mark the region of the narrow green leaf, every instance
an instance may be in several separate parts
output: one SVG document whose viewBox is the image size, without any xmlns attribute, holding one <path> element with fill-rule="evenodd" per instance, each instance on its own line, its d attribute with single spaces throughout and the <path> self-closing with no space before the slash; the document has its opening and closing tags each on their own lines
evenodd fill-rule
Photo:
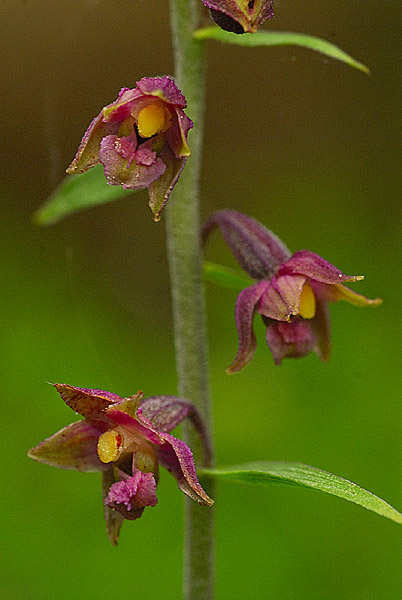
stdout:
<svg viewBox="0 0 402 600">
<path fill-rule="evenodd" d="M 317 490 L 331 494 L 360 505 L 367 509 L 377 513 L 398 523 L 402 524 L 402 514 L 386 502 L 370 492 L 347 480 L 316 468 L 301 463 L 274 461 L 259 462 L 225 468 L 207 469 L 198 470 L 199 474 L 239 483 L 252 484 L 267 486 L 277 484 L 304 487 Z"/>
<path fill-rule="evenodd" d="M 240 292 L 244 288 L 253 284 L 253 280 L 244 275 L 240 271 L 235 271 L 221 265 L 206 261 L 203 262 L 203 277 L 204 281 L 207 281 L 223 287 L 234 289 Z"/>
<path fill-rule="evenodd" d="M 327 56 L 343 62 L 368 74 L 370 72 L 368 68 L 360 62 L 356 60 L 335 45 L 321 38 L 301 33 L 272 31 L 259 31 L 255 33 L 239 35 L 223 30 L 215 26 L 197 30 L 193 34 L 196 39 L 213 39 L 225 43 L 233 44 L 248 47 L 294 45 L 310 49 L 321 53 Z"/>
<path fill-rule="evenodd" d="M 61 184 L 43 205 L 39 207 L 33 218 L 36 223 L 42 225 L 50 225 L 58 221 L 68 214 L 77 212 L 90 207 L 106 203 L 120 198 L 132 193 L 132 190 L 125 190 L 120 186 L 112 186 L 107 184 L 103 171 L 102 165 L 98 165 L 84 173 L 79 175 L 68 175 Z"/>
</svg>

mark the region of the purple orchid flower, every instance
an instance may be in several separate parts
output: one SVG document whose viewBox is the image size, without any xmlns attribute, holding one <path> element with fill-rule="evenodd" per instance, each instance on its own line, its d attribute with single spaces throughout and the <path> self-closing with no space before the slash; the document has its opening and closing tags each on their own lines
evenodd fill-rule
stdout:
<svg viewBox="0 0 402 600">
<path fill-rule="evenodd" d="M 66 171 L 70 174 L 81 174 L 101 162 L 107 180 L 110 185 L 121 185 L 126 189 L 148 188 L 149 196 L 149 205 L 157 222 L 160 218 L 160 214 L 171 192 L 179 177 L 190 152 L 187 142 L 187 135 L 194 123 L 185 115 L 186 99 L 169 76 L 159 78 L 144 78 L 137 82 L 137 87 L 133 89 L 122 88 L 116 101 L 103 108 L 99 115 L 92 121 L 82 140 L 75 158 Z"/>
<path fill-rule="evenodd" d="M 103 390 L 79 388 L 64 384 L 54 384 L 56 388 L 67 405 L 85 418 L 67 426 L 28 452 L 29 457 L 50 466 L 87 472 L 103 472 L 103 491 L 105 520 L 109 537 L 113 544 L 117 544 L 119 530 L 124 519 L 134 520 L 141 516 L 146 506 L 157 505 L 156 490 L 159 463 L 177 479 L 179 489 L 199 504 L 211 506 L 214 501 L 205 493 L 198 480 L 191 451 L 185 443 L 168 433 L 185 418 L 190 418 L 200 434 L 204 450 L 204 461 L 207 465 L 211 458 L 208 437 L 195 407 L 183 399 L 171 396 L 157 396 L 144 399 L 141 391 L 131 397 L 124 399 L 117 395 Z"/>
<path fill-rule="evenodd" d="M 236 305 L 236 324 L 239 336 L 239 346 L 237 356 L 226 372 L 231 373 L 239 371 L 250 362 L 256 348 L 256 340 L 253 328 L 253 318 L 256 311 L 261 314 L 264 322 L 267 326 L 266 340 L 276 364 L 280 364 L 285 357 L 302 357 L 314 350 L 323 361 L 329 360 L 330 351 L 330 327 L 328 303 L 344 300 L 357 306 L 377 306 L 383 301 L 378 298 L 372 300 L 356 293 L 342 284 L 347 281 L 353 282 L 362 280 L 364 276 L 350 276 L 343 273 L 333 265 L 311 251 L 301 250 L 292 255 L 279 238 L 254 219 L 232 210 L 214 212 L 204 225 L 203 236 L 204 242 L 214 228 L 219 228 L 226 242 L 240 265 L 257 282 L 239 293 Z"/>
<path fill-rule="evenodd" d="M 260 26 L 269 18 L 273 18 L 274 14 L 272 7 L 273 5 L 273 0 L 203 0 L 203 2 L 210 10 L 211 15 L 216 24 L 223 29 L 237 34 L 250 33 L 255 33 Z"/>
</svg>

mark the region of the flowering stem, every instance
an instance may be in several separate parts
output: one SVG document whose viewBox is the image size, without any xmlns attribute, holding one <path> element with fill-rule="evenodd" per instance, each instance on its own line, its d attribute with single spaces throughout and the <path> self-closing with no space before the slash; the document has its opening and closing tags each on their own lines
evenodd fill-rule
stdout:
<svg viewBox="0 0 402 600">
<path fill-rule="evenodd" d="M 192 33 L 198 24 L 198 10 L 199 0 L 170 0 L 172 36 L 173 40 L 177 83 L 187 98 L 189 108 L 187 112 L 195 124 L 190 136 L 191 155 L 168 203 L 166 211 L 167 240 L 173 304 L 177 374 L 179 394 L 191 401 L 202 415 L 207 431 L 212 429 L 209 392 L 205 316 L 201 277 L 201 257 L 199 227 L 199 186 L 202 146 L 205 76 L 204 41 L 193 39 Z M 185 522 L 183 594 L 185 600 L 211 600 L 213 596 L 213 564 L 214 550 L 213 527 L 213 510 L 186 498 L 185 509 Z M 200 463 L 202 452 L 200 441 L 194 429 L 189 424 L 183 427 L 183 436 L 194 452 L 196 462 Z M 208 492 L 213 495 L 212 482 L 207 481 Z"/>
</svg>

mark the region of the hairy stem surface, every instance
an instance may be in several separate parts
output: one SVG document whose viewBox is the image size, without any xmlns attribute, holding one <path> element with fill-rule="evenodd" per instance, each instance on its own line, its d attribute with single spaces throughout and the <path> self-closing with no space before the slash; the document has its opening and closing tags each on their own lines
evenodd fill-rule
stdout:
<svg viewBox="0 0 402 600">
<path fill-rule="evenodd" d="M 199 230 L 199 185 L 202 147 L 205 77 L 204 41 L 193 40 L 192 33 L 198 24 L 198 0 L 170 0 L 172 35 L 177 83 L 187 98 L 188 106 L 187 113 L 194 123 L 194 128 L 189 135 L 191 155 L 167 205 L 167 240 L 173 304 L 178 391 L 180 395 L 190 400 L 201 413 L 206 427 L 211 432 L 212 427 L 207 362 L 207 351 L 204 303 L 201 279 L 201 256 Z M 214 549 L 213 526 L 213 509 L 199 505 L 190 499 L 185 499 L 185 522 L 183 595 L 186 600 L 211 600 L 213 596 L 213 567 Z M 198 465 L 202 456 L 200 440 L 189 423 L 183 427 L 183 437 L 192 449 Z M 212 481 L 204 479 L 202 483 L 213 498 Z"/>
</svg>

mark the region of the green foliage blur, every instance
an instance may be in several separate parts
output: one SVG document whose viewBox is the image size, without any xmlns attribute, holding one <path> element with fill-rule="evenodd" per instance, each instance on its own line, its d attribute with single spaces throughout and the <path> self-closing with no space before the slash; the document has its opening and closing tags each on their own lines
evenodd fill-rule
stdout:
<svg viewBox="0 0 402 600">
<path fill-rule="evenodd" d="M 91 599 L 116 597 L 173 600 L 180 598 L 183 500 L 172 477 L 163 472 L 158 489 L 159 504 L 136 522 L 124 524 L 118 548 L 110 546 L 104 529 L 99 476 L 52 469 L 29 460 L 25 451 L 76 418 L 47 382 L 62 382 L 129 395 L 141 388 L 147 395 L 176 393 L 170 302 L 163 222 L 153 223 L 145 192 L 68 218 L 51 228 L 37 228 L 30 219 L 35 210 L 60 181 L 90 120 L 126 85 L 132 87 L 139 78 L 173 72 L 166 0 L 109 3 L 104 0 L 29 0 L 0 5 L 0 28 L 6 57 L 2 69 L 1 253 L 0 323 L 3 420 L 1 440 L 2 472 L 1 597 L 11 600 Z M 376 309 L 360 309 L 341 303 L 332 307 L 333 356 L 325 366 L 314 355 L 276 367 L 265 345 L 263 324 L 256 318 L 258 349 L 252 362 L 242 373 L 228 377 L 224 372 L 238 349 L 233 310 L 237 292 L 206 285 L 217 462 L 222 465 L 259 460 L 299 460 L 350 479 L 402 509 L 401 315 L 399 311 L 401 293 L 400 102 L 401 7 L 398 3 L 357 2 L 317 1 L 277 0 L 276 17 L 264 27 L 310 33 L 334 42 L 371 68 L 371 77 L 302 49 L 247 49 L 208 44 L 208 76 L 202 213 L 229 207 L 251 214 L 275 231 L 293 251 L 308 247 L 347 272 L 367 276 L 353 288 L 369 297 L 382 296 L 385 304 Z M 297 488 L 260 489 L 221 483 L 216 498 L 217 599 L 333 600 L 341 598 L 399 600 L 402 587 L 402 530 L 398 525 L 336 498 Z M 236 266 L 217 234 L 206 251 L 208 259 Z"/>
</svg>

